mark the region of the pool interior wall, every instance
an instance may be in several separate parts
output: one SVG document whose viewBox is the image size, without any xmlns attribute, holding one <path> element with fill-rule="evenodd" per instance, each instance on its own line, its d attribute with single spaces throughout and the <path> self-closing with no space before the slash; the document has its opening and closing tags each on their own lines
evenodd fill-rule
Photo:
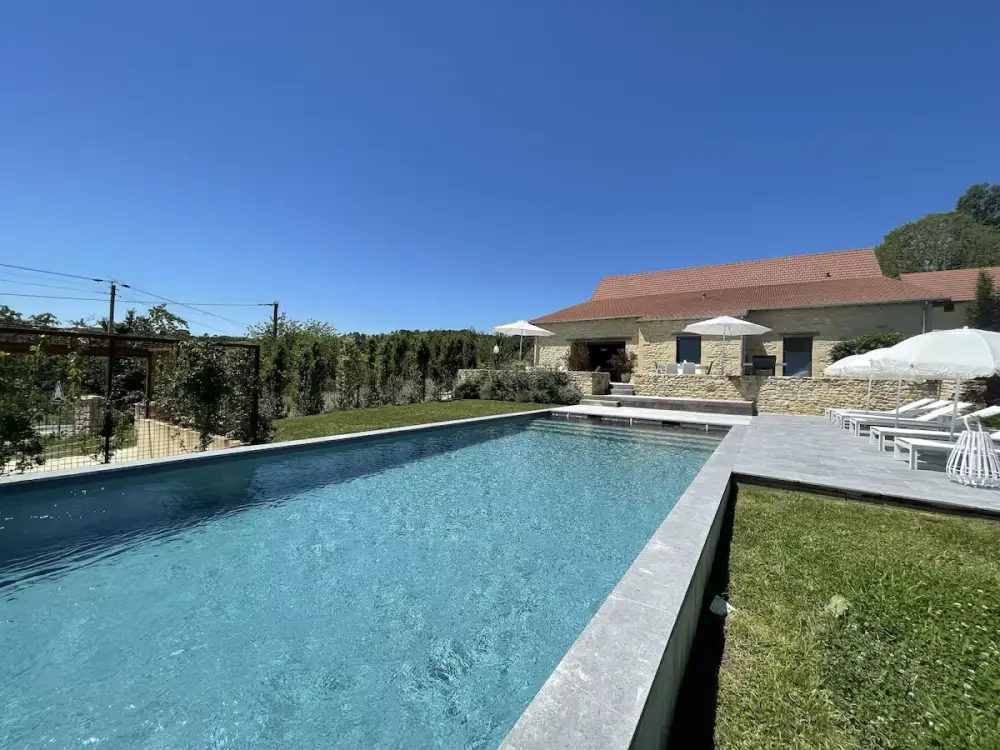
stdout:
<svg viewBox="0 0 1000 750">
<path fill-rule="evenodd" d="M 672 431 L 658 431 L 660 443 L 636 431 L 580 429 L 524 418 L 361 440 L 146 471 L 91 475 L 0 489 L 0 625 L 9 644 L 1 671 L 19 678 L 0 682 L 0 703 L 10 718 L 0 730 L 0 745 L 30 746 L 100 740 L 105 747 L 135 747 L 158 741 L 180 748 L 228 741 L 242 746 L 390 744 L 496 746 L 708 456 L 712 443 L 677 442 Z M 148 692 L 150 684 L 162 686 L 155 700 Z"/>
</svg>

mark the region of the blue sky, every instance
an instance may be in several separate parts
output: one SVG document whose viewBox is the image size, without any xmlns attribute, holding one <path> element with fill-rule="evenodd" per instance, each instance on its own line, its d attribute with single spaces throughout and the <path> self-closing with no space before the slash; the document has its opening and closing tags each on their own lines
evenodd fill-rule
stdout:
<svg viewBox="0 0 1000 750">
<path fill-rule="evenodd" d="M 949 210 L 968 184 L 1000 180 L 996 48 L 998 3 L 746 2 L 412 2 L 150 3 L 56 0 L 46 3 L 7 3 L 0 26 L 0 261 L 120 279 L 163 296 L 190 301 L 280 301 L 291 316 L 324 318 L 343 330 L 486 326 L 552 311 L 587 298 L 601 275 L 872 245 L 894 226 L 932 211 Z M 0 271 L 0 303 L 68 316 L 100 312 L 102 303 L 4 297 L 3 293 L 40 291 L 9 280 L 43 279 Z M 264 308 L 211 309 L 239 321 L 262 318 Z M 220 329 L 235 331 L 232 322 L 190 314 Z"/>
</svg>

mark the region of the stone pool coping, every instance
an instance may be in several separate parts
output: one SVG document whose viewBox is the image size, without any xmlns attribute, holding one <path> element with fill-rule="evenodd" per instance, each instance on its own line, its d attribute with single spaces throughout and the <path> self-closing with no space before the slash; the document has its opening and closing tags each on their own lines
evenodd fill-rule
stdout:
<svg viewBox="0 0 1000 750">
<path fill-rule="evenodd" d="M 272 453 L 345 442 L 366 440 L 420 431 L 447 428 L 494 421 L 534 418 L 551 413 L 552 408 L 542 409 L 411 425 L 352 433 L 237 447 L 154 458 L 50 471 L 44 471 L 0 477 L 0 489 L 6 486 L 20 486 L 119 472 L 130 472 L 171 467 L 192 462 L 213 460 L 218 461 L 239 459 L 261 453 Z"/>
<path fill-rule="evenodd" d="M 747 428 L 733 426 L 517 721 L 500 746 L 506 750 L 565 748 L 574 750 L 659 747 L 664 746 L 697 625 L 728 502 L 735 487 L 734 469 Z"/>
</svg>

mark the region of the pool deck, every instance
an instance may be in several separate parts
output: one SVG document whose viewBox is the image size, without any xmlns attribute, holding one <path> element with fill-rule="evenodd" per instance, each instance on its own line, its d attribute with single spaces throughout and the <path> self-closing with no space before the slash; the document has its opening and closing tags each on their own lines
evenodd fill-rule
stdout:
<svg viewBox="0 0 1000 750">
<path fill-rule="evenodd" d="M 752 417 L 744 415 L 723 414 L 650 408 L 624 407 L 612 407 L 585 405 L 575 405 L 551 409 L 554 415 L 564 415 L 578 417 L 595 417 L 618 420 L 675 424 L 692 424 L 724 427 L 743 426 L 751 424 Z"/>
<path fill-rule="evenodd" d="M 911 470 L 905 461 L 894 460 L 892 451 L 881 451 L 866 438 L 837 427 L 822 417 L 765 414 L 754 417 L 747 430 L 733 470 L 739 480 L 779 485 L 875 500 L 893 501 L 943 510 L 1000 516 L 1000 491 L 969 487 L 950 481 L 944 472 L 944 457 L 935 463 L 921 461 L 921 470 Z"/>
</svg>

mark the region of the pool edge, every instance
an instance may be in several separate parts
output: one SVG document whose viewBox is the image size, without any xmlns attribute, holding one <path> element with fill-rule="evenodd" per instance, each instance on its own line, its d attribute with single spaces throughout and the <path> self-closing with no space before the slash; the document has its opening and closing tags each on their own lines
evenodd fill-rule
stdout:
<svg viewBox="0 0 1000 750">
<path fill-rule="evenodd" d="M 236 447 L 219 450 L 199 452 L 132 461 L 25 474 L 17 474 L 0 477 L 0 488 L 33 486 L 45 482 L 56 482 L 111 473 L 131 472 L 170 467 L 198 461 L 237 459 L 260 453 L 273 453 L 323 445 L 366 440 L 420 431 L 447 428 L 477 423 L 529 417 L 533 419 L 551 413 L 552 407 L 542 409 L 411 425 L 352 433 Z"/>
<path fill-rule="evenodd" d="M 666 745 L 677 697 L 696 629 L 725 514 L 734 484 L 734 468 L 747 427 L 733 426 L 519 718 L 499 747 L 508 750 L 564 748 L 582 749 L 657 748 Z"/>
</svg>

